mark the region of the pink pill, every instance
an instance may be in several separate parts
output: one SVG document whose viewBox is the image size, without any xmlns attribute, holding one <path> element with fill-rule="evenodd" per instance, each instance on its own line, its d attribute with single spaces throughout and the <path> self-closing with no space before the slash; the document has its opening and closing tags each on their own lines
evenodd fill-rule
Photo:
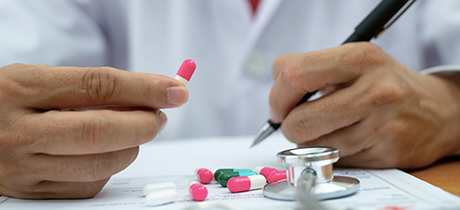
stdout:
<svg viewBox="0 0 460 210">
<path fill-rule="evenodd" d="M 196 65 L 194 61 L 190 59 L 184 60 L 178 71 L 175 78 L 176 79 L 183 83 L 185 85 L 189 82 L 196 68 Z"/>
<path fill-rule="evenodd" d="M 267 180 L 269 176 L 272 172 L 277 172 L 278 170 L 273 168 L 260 166 L 258 166 L 254 168 L 254 172 L 259 173 L 257 174 L 263 175 Z"/>
<path fill-rule="evenodd" d="M 209 170 L 205 168 L 197 168 L 195 171 L 197 179 L 202 183 L 204 184 L 208 184 L 212 181 L 213 177 L 213 173 Z"/>
<path fill-rule="evenodd" d="M 264 176 L 262 175 L 252 175 L 254 176 L 249 176 L 235 177 L 231 178 L 227 183 L 227 188 L 228 188 L 230 192 L 234 193 L 239 192 L 243 192 L 251 190 L 260 189 L 266 184 L 266 180 Z"/>
<path fill-rule="evenodd" d="M 268 180 L 269 183 L 283 179 L 287 179 L 287 175 L 286 171 L 276 171 L 278 172 L 274 172 L 269 175 Z"/>
<path fill-rule="evenodd" d="M 197 201 L 202 201 L 206 199 L 208 192 L 207 188 L 202 184 L 198 182 L 194 181 L 191 181 L 188 186 L 189 194 Z"/>
</svg>

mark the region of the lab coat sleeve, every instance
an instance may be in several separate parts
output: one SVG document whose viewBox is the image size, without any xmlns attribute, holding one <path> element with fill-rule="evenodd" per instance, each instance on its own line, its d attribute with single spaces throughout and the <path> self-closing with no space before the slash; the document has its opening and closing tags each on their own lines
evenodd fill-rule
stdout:
<svg viewBox="0 0 460 210">
<path fill-rule="evenodd" d="M 420 3 L 424 15 L 420 16 L 420 20 L 419 24 L 421 24 L 419 33 L 420 35 L 420 42 L 423 46 L 424 51 L 423 53 L 423 57 L 425 64 L 424 66 L 428 68 L 443 65 L 460 65 L 460 1 L 456 0 L 448 0 L 438 1 L 432 0 L 430 1 L 421 1 L 416 3 Z M 451 66 L 449 71 L 453 72 Z M 429 71 L 433 71 L 437 69 L 432 69 Z M 436 68 L 440 71 L 440 68 Z"/>
<path fill-rule="evenodd" d="M 431 74 L 433 74 L 441 76 L 449 76 L 453 75 L 460 74 L 460 65 L 444 65 L 440 66 L 437 66 L 423 70 L 420 73 L 424 75 Z"/>
<path fill-rule="evenodd" d="M 0 0 L 0 67 L 14 63 L 37 64 L 45 64 L 59 66 L 100 66 L 107 65 L 107 46 L 104 33 L 95 17 L 91 15 L 85 8 L 94 8 L 98 1 L 49 0 L 45 1 L 28 0 Z"/>
</svg>

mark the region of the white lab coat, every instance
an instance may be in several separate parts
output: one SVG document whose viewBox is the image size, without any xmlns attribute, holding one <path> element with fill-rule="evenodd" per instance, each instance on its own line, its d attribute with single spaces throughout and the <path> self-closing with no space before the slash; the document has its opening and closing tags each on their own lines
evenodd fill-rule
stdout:
<svg viewBox="0 0 460 210">
<path fill-rule="evenodd" d="M 250 8 L 247 0 L 33 0 L 0 0 L 0 66 L 18 62 L 29 64 L 41 64 L 75 66 L 110 66 L 136 72 L 146 72 L 174 76 L 183 59 L 191 58 L 197 62 L 197 69 L 188 86 L 190 94 L 189 102 L 182 107 L 166 111 L 169 119 L 168 125 L 158 138 L 162 139 L 225 135 L 253 135 L 268 118 L 268 96 L 272 84 L 271 67 L 276 57 L 283 54 L 299 53 L 338 46 L 351 34 L 355 27 L 381 0 L 262 0 L 256 16 L 252 17 Z M 431 66 L 460 64 L 460 1 L 454 0 L 418 0 L 393 26 L 374 42 L 416 72 Z"/>
</svg>

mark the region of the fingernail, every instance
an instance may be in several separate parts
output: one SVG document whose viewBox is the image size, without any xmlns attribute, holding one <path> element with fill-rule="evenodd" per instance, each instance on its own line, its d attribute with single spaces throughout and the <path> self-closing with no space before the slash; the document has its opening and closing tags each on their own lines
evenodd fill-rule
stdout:
<svg viewBox="0 0 460 210">
<path fill-rule="evenodd" d="M 185 103 L 185 102 L 187 98 L 187 91 L 185 87 L 177 86 L 172 86 L 174 87 L 169 87 L 167 88 L 168 100 L 169 103 L 175 105 L 179 105 Z"/>
<path fill-rule="evenodd" d="M 282 117 L 276 113 L 271 109 L 269 111 L 269 116 L 271 120 L 275 123 L 281 123 L 282 121 Z"/>
<path fill-rule="evenodd" d="M 160 111 L 159 114 L 158 118 L 159 116 L 160 125 L 159 132 L 163 131 L 165 128 L 168 122 L 168 121 L 167 117 L 165 113 Z"/>
</svg>

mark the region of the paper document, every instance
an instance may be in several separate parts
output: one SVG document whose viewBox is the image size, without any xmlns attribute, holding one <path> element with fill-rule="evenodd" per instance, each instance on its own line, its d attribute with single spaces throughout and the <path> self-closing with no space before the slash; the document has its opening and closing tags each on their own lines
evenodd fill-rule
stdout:
<svg viewBox="0 0 460 210">
<path fill-rule="evenodd" d="M 279 135 L 275 135 L 260 145 L 250 150 L 248 148 L 251 143 L 251 137 L 215 138 L 180 140 L 165 142 L 153 142 L 143 146 L 137 160 L 124 171 L 114 176 L 99 194 L 95 198 L 78 200 L 25 200 L 6 197 L 0 197 L 0 209 L 92 209 L 96 210 L 115 209 L 153 209 L 164 210 L 190 209 L 196 205 L 212 205 L 229 206 L 235 209 L 294 209 L 299 206 L 296 202 L 274 200 L 264 197 L 261 190 L 238 193 L 231 193 L 227 188 L 221 187 L 215 180 L 206 186 L 208 191 L 208 198 L 202 202 L 194 201 L 186 189 L 189 182 L 196 179 L 193 173 L 196 167 L 204 167 L 214 170 L 220 168 L 253 168 L 260 165 L 284 170 L 284 168 L 276 162 L 276 153 L 282 150 L 294 147 Z M 399 170 L 375 170 L 335 168 L 334 175 L 356 177 L 360 182 L 360 190 L 355 194 L 343 198 L 321 201 L 321 204 L 329 209 L 358 209 L 392 210 L 439 209 L 460 209 L 460 198 L 431 185 Z M 174 182 L 178 188 L 179 197 L 175 202 L 155 207 L 151 207 L 146 204 L 146 199 L 142 194 L 141 189 L 144 185 L 158 182 Z"/>
</svg>

